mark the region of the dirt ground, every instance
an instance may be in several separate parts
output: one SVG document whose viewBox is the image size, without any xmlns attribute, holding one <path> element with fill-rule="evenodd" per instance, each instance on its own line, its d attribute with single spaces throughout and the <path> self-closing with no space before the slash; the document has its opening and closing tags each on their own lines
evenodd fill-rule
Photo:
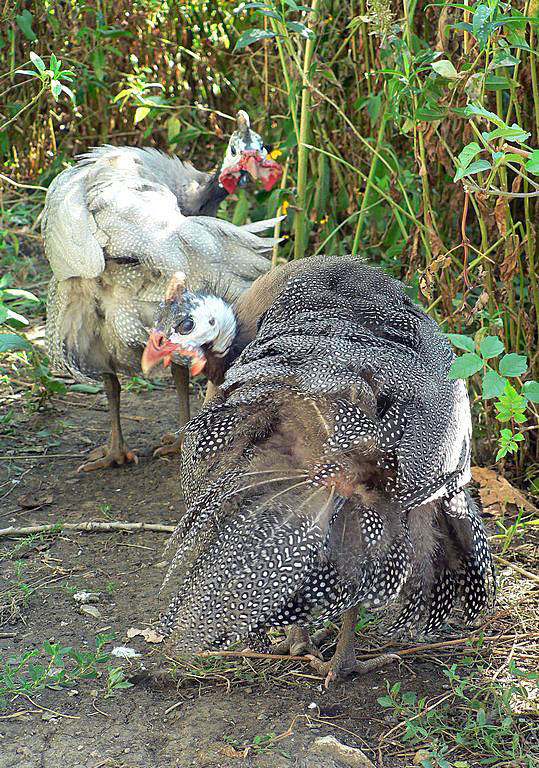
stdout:
<svg viewBox="0 0 539 768">
<path fill-rule="evenodd" d="M 324 689 L 321 681 L 305 663 L 220 659 L 203 660 L 199 666 L 177 665 L 173 675 L 159 645 L 150 645 L 140 636 L 127 639 L 128 628 L 148 628 L 166 604 L 157 593 L 166 568 L 162 550 L 168 534 L 148 531 L 95 533 L 66 531 L 52 536 L 38 537 L 18 550 L 16 538 L 0 537 L 0 655 L 3 663 L 49 641 L 85 650 L 94 648 L 96 634 L 115 634 L 115 639 L 104 647 L 127 646 L 142 655 L 130 660 L 113 659 L 112 666 L 121 665 L 133 687 L 116 690 L 107 698 L 105 676 L 81 681 L 74 687 L 9 696 L 0 714 L 0 768 L 243 768 L 342 768 L 361 765 L 362 752 L 378 768 L 402 768 L 419 764 L 418 747 L 402 742 L 402 717 L 376 702 L 394 682 L 433 700 L 447 693 L 448 684 L 444 669 L 460 655 L 456 645 L 453 658 L 444 650 L 405 655 L 401 664 Z M 2 475 L 0 479 L 0 527 L 95 521 L 120 521 L 175 524 L 183 513 L 177 460 L 152 460 L 150 447 L 175 423 L 175 395 L 170 387 L 160 391 L 123 394 L 123 423 L 127 441 L 140 457 L 139 465 L 78 475 L 75 470 L 90 447 L 107 438 L 108 420 L 103 396 L 71 393 L 53 399 L 53 408 L 28 414 L 17 406 L 11 429 L 0 440 Z M 83 612 L 73 595 L 80 590 L 99 593 L 93 616 Z M 363 751 L 346 753 L 320 738 L 330 737 Z M 382 644 L 382 638 L 359 636 L 357 648 Z M 466 767 L 479 765 L 471 754 Z"/>
</svg>

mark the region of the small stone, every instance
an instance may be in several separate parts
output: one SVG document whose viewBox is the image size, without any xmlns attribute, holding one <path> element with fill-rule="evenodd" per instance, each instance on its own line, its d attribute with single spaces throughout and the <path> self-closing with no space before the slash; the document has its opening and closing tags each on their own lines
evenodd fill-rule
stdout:
<svg viewBox="0 0 539 768">
<path fill-rule="evenodd" d="M 99 592 L 79 591 L 73 595 L 73 599 L 77 602 L 81 604 L 96 603 L 99 601 L 101 593 Z"/>
<path fill-rule="evenodd" d="M 80 613 L 85 614 L 94 618 L 100 618 L 101 616 L 100 612 L 95 606 L 89 605 L 80 605 Z"/>
<path fill-rule="evenodd" d="M 309 747 L 309 751 L 336 758 L 347 768 L 375 768 L 374 764 L 370 760 L 363 751 L 355 747 L 350 747 L 341 743 L 332 736 L 317 737 Z"/>
<path fill-rule="evenodd" d="M 414 766 L 421 766 L 422 761 L 428 760 L 432 757 L 429 751 L 425 749 L 419 749 L 414 756 L 413 761 Z"/>
</svg>

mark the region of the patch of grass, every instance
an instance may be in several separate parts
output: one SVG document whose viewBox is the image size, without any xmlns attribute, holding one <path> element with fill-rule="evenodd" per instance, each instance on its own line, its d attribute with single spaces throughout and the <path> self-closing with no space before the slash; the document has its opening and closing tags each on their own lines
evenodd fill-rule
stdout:
<svg viewBox="0 0 539 768">
<path fill-rule="evenodd" d="M 0 708 L 8 705 L 10 698 L 21 694 L 32 695 L 45 689 L 59 690 L 72 687 L 84 680 L 101 679 L 106 673 L 104 696 L 109 697 L 119 690 L 132 687 L 132 683 L 126 680 L 122 668 L 110 665 L 111 656 L 103 647 L 114 639 L 114 635 L 100 634 L 95 637 L 95 650 L 83 651 L 56 643 L 45 641 L 41 648 L 25 652 L 20 655 L 9 658 L 0 670 Z"/>
<path fill-rule="evenodd" d="M 539 743 L 537 739 L 537 698 L 539 694 L 539 672 L 520 669 L 510 660 L 503 677 L 493 677 L 474 659 L 466 658 L 459 664 L 453 664 L 443 672 L 448 678 L 448 692 L 431 701 L 413 691 L 403 691 L 400 682 L 392 684 L 386 681 L 387 693 L 376 700 L 382 707 L 393 712 L 400 722 L 381 739 L 388 739 L 390 735 L 412 745 L 428 745 L 430 757 L 420 762 L 423 768 L 469 768 L 473 765 L 510 766 L 532 768 L 539 762 Z M 468 762 L 472 754 L 474 762 Z"/>
<path fill-rule="evenodd" d="M 242 753 L 246 758 L 251 752 L 253 755 L 266 754 L 273 751 L 284 757 L 290 758 L 290 754 L 277 747 L 282 737 L 272 731 L 255 735 L 249 743 L 243 743 L 235 737 L 225 737 L 225 742 L 238 753 Z"/>
</svg>

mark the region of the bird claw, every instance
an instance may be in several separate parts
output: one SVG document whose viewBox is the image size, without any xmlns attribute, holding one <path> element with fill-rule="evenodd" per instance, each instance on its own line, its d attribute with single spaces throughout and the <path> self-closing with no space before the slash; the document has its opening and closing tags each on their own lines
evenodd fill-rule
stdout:
<svg viewBox="0 0 539 768">
<path fill-rule="evenodd" d="M 311 638 L 306 628 L 293 626 L 286 630 L 286 638 L 282 641 L 271 645 L 270 652 L 277 655 L 304 656 L 308 656 L 322 660 L 323 658 L 316 643 L 317 633 Z"/>
<path fill-rule="evenodd" d="M 324 686 L 327 690 L 331 683 L 355 673 L 361 675 L 384 668 L 387 664 L 401 660 L 399 656 L 393 653 L 383 654 L 364 661 L 358 661 L 353 652 L 341 654 L 336 652 L 330 660 L 326 661 L 321 661 L 319 657 L 308 654 L 311 665 L 320 675 L 324 677 Z"/>
<path fill-rule="evenodd" d="M 89 455 L 89 460 L 78 467 L 77 472 L 87 472 L 115 466 L 121 466 L 127 463 L 139 463 L 138 457 L 134 452 L 130 450 L 125 442 L 116 447 L 101 446 L 93 450 Z"/>
<path fill-rule="evenodd" d="M 177 454 L 181 453 L 181 448 L 183 440 L 182 435 L 179 436 L 172 433 L 166 433 L 160 438 L 161 445 L 153 450 L 153 458 L 158 458 L 170 455 L 171 454 Z"/>
</svg>

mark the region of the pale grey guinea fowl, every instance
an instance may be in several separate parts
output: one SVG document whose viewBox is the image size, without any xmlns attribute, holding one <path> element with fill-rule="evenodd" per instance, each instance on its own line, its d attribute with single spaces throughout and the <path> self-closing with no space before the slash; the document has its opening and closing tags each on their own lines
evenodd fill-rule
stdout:
<svg viewBox="0 0 539 768">
<path fill-rule="evenodd" d="M 330 681 L 341 674 L 368 671 L 391 660 L 387 655 L 363 664 L 354 658 L 354 625 L 361 606 L 379 614 L 388 633 L 432 634 L 454 616 L 473 623 L 491 603 L 494 593 L 492 561 L 478 506 L 469 493 L 471 429 L 469 402 L 463 381 L 447 377 L 454 353 L 434 322 L 408 298 L 401 283 L 351 257 L 312 257 L 281 267 L 258 279 L 225 314 L 229 342 L 226 354 L 198 331 L 215 298 L 178 284 L 158 310 L 156 329 L 146 347 L 154 364 L 160 347 L 168 355 L 181 346 L 221 387 L 221 394 L 186 426 L 181 462 L 181 479 L 187 510 L 171 539 L 172 564 L 167 579 L 176 594 L 158 627 L 175 651 L 183 655 L 203 649 L 224 648 L 234 641 L 262 639 L 265 627 L 284 626 L 288 632 L 288 649 L 312 652 L 312 665 Z M 296 628 L 313 625 L 345 614 L 334 657 L 325 662 Z M 244 331 L 256 314 L 259 318 L 256 335 Z M 193 322 L 190 334 L 179 334 L 177 328 Z"/>
<path fill-rule="evenodd" d="M 152 149 L 107 146 L 94 149 L 53 181 L 47 193 L 42 224 L 45 251 L 54 275 L 49 284 L 47 330 L 50 365 L 69 371 L 77 381 L 104 381 L 111 419 L 110 443 L 95 450 L 79 469 L 86 471 L 138 460 L 123 439 L 120 418 L 120 385 L 117 374 L 135 375 L 140 371 L 140 357 L 153 323 L 154 314 L 172 274 L 181 269 L 197 287 L 216 282 L 233 299 L 270 266 L 266 254 L 273 246 L 275 240 L 255 235 L 272 225 L 274 220 L 238 227 L 212 216 L 225 195 L 250 174 L 269 188 L 280 178 L 280 167 L 269 157 L 258 134 L 250 129 L 248 116 L 243 112 L 238 113 L 238 127 L 229 141 L 223 164 L 214 174 L 206 174 L 179 160 Z M 170 367 L 178 391 L 180 427 L 189 419 L 188 370 L 178 357 Z M 156 451 L 157 455 L 177 448 L 179 442 Z"/>
</svg>

